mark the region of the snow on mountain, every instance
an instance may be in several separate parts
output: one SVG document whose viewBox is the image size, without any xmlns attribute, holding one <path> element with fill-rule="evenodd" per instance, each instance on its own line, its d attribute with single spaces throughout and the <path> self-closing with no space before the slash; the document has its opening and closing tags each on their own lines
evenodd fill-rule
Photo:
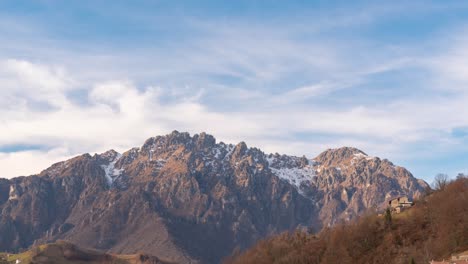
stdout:
<svg viewBox="0 0 468 264">
<path fill-rule="evenodd" d="M 119 169 L 115 168 L 115 166 L 117 162 L 122 156 L 122 154 L 118 153 L 116 153 L 112 159 L 108 164 L 101 165 L 101 168 L 104 170 L 106 179 L 109 185 L 112 185 L 116 178 L 120 176 L 123 170 L 124 169 Z"/>
</svg>

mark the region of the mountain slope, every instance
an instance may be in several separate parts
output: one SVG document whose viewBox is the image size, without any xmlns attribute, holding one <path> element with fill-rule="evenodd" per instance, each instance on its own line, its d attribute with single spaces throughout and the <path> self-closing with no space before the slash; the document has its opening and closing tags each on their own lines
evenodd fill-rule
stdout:
<svg viewBox="0 0 468 264">
<path fill-rule="evenodd" d="M 428 184 L 414 178 L 406 169 L 394 165 L 389 161 L 367 156 L 363 151 L 352 148 L 342 148 L 325 151 L 313 160 L 278 154 L 266 154 L 256 148 L 249 148 L 242 142 L 236 145 L 217 143 L 213 136 L 203 133 L 193 136 L 175 131 L 169 135 L 150 138 L 142 146 L 120 154 L 112 150 L 98 155 L 85 154 L 53 165 L 37 175 L 0 181 L 0 250 L 13 251 L 28 247 L 35 243 L 44 243 L 61 239 L 69 240 L 77 244 L 117 253 L 131 253 L 142 251 L 182 263 L 216 263 L 236 247 L 245 248 L 264 236 L 301 227 L 311 227 L 317 231 L 342 219 L 350 219 L 370 208 L 378 206 L 391 196 L 401 194 L 416 197 L 421 195 Z"/>
<path fill-rule="evenodd" d="M 143 254 L 125 255 L 120 255 L 108 254 L 93 250 L 84 249 L 65 241 L 60 241 L 56 243 L 41 245 L 30 250 L 19 254 L 0 254 L 0 264 L 14 263 L 18 260 L 23 264 L 81 264 L 85 263 L 94 264 L 106 263 L 111 264 L 171 264 L 172 262 L 163 261 L 156 257 Z"/>
<path fill-rule="evenodd" d="M 417 263 L 428 263 L 432 260 L 439 259 L 447 259 L 454 253 L 466 251 L 468 247 L 468 177 L 457 179 L 442 190 L 416 201 L 415 206 L 399 214 L 394 215 L 390 218 L 373 214 L 369 214 L 362 217 L 355 222 L 337 225 L 330 229 L 326 229 L 317 235 L 302 233 L 285 233 L 260 242 L 249 250 L 228 260 L 226 264 L 264 264 L 295 263 L 299 264 L 358 263 L 388 263 L 392 264 Z"/>
</svg>

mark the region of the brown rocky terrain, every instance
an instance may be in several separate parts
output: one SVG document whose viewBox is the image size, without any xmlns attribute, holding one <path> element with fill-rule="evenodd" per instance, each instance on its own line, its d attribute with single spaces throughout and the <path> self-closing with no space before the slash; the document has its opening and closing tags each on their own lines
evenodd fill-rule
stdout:
<svg viewBox="0 0 468 264">
<path fill-rule="evenodd" d="M 349 220 L 370 208 L 378 206 L 391 196 L 403 194 L 411 198 L 420 196 L 428 184 L 416 179 L 405 169 L 380 158 L 368 156 L 361 151 L 353 148 L 344 148 L 327 150 L 314 159 L 275 154 L 266 154 L 256 148 L 249 148 L 242 142 L 236 145 L 217 143 L 213 136 L 203 133 L 192 136 L 175 131 L 169 135 L 150 138 L 139 148 L 134 148 L 122 154 L 112 151 L 93 155 L 85 154 L 56 164 L 36 175 L 11 179 L 0 179 L 0 251 L 17 251 L 34 245 L 65 239 L 82 246 L 118 253 L 148 252 L 159 257 L 181 263 L 217 263 L 235 248 L 245 248 L 263 237 L 283 231 L 309 226 L 317 230 L 341 220 Z"/>
<path fill-rule="evenodd" d="M 110 254 L 89 249 L 81 248 L 71 243 L 64 241 L 57 241 L 59 242 L 34 247 L 30 250 L 17 254 L 12 254 L 0 253 L 0 264 L 6 264 L 15 263 L 18 261 L 23 264 L 81 264 L 85 263 L 94 264 L 170 264 L 174 262 L 165 261 L 153 256 L 144 254 L 120 255 Z"/>
</svg>

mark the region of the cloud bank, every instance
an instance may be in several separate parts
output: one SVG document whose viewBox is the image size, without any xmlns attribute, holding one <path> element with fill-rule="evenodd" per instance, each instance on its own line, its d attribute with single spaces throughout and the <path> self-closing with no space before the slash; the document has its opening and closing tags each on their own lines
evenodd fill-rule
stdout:
<svg viewBox="0 0 468 264">
<path fill-rule="evenodd" d="M 433 33 L 431 45 L 409 42 L 393 43 L 338 33 L 357 27 L 371 29 L 380 18 L 404 11 L 369 8 L 367 12 L 342 17 L 333 22 L 319 18 L 311 28 L 303 24 L 219 23 L 196 19 L 180 23 L 191 30 L 175 38 L 155 40 L 153 47 L 145 42 L 121 46 L 107 43 L 104 48 L 93 41 L 71 43 L 62 38 L 47 38 L 34 32 L 48 32 L 29 23 L 19 24 L 21 36 L 8 32 L 14 38 L 0 45 L 5 52 L 0 52 L 0 164 L 4 178 L 37 173 L 53 163 L 86 152 L 102 152 L 112 148 L 121 151 L 141 145 L 146 138 L 176 130 L 197 133 L 204 131 L 212 134 L 219 140 L 232 143 L 243 141 L 267 151 L 312 157 L 329 147 L 355 146 L 373 155 L 391 159 L 415 172 L 416 176 L 428 179 L 438 172 L 436 166 L 446 166 L 449 173 L 466 169 L 468 134 L 468 96 L 467 39 L 462 37 L 466 31 L 461 27 L 445 32 Z M 29 48 L 25 56 L 24 38 L 38 38 L 37 45 Z M 142 16 L 143 21 L 152 26 L 152 19 Z"/>
</svg>

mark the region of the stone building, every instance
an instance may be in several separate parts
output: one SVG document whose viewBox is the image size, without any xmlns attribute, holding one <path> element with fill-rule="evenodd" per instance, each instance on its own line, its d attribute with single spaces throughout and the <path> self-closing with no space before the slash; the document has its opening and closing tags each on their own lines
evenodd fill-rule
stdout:
<svg viewBox="0 0 468 264">
<path fill-rule="evenodd" d="M 390 209 L 392 213 L 399 213 L 404 210 L 404 209 L 412 206 L 413 205 L 413 201 L 412 203 L 407 196 L 399 196 L 388 201 L 388 206 Z"/>
</svg>

